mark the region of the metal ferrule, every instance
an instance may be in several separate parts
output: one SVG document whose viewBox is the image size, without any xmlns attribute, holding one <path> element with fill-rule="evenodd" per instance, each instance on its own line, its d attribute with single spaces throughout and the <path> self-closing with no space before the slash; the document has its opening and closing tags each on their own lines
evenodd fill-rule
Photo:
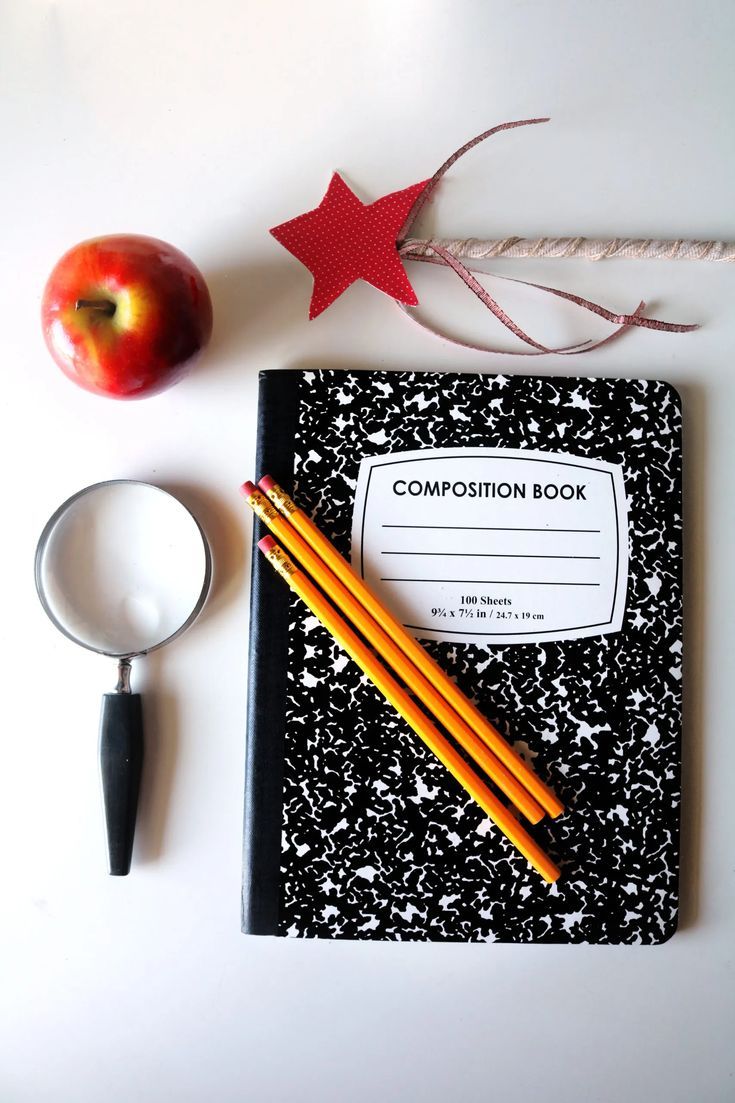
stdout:
<svg viewBox="0 0 735 1103">
<path fill-rule="evenodd" d="M 297 569 L 294 563 L 277 544 L 266 553 L 266 557 L 279 574 L 288 581 L 290 577 L 296 574 Z"/>
<path fill-rule="evenodd" d="M 266 492 L 267 496 L 277 507 L 280 512 L 289 516 L 297 511 L 297 506 L 281 487 L 276 484 Z"/>
<path fill-rule="evenodd" d="M 278 511 L 268 500 L 262 492 L 258 491 L 254 491 L 247 500 L 249 504 L 258 518 L 267 524 L 279 517 Z"/>
<path fill-rule="evenodd" d="M 115 689 L 115 693 L 120 694 L 131 694 L 130 678 L 131 674 L 131 660 L 128 658 L 121 658 L 118 663 L 118 680 Z"/>
</svg>

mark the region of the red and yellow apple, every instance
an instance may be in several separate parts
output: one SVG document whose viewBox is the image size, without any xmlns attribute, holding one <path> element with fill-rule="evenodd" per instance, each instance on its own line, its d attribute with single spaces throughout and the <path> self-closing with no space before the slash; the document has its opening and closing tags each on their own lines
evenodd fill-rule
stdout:
<svg viewBox="0 0 735 1103">
<path fill-rule="evenodd" d="M 153 395 L 179 381 L 209 339 L 212 329 L 212 304 L 202 273 L 182 252 L 162 241 L 141 235 L 119 234 L 84 241 L 67 252 L 54 267 L 45 287 L 42 305 L 42 322 L 45 339 L 53 359 L 71 380 L 90 391 L 122 400 Z"/>
</svg>

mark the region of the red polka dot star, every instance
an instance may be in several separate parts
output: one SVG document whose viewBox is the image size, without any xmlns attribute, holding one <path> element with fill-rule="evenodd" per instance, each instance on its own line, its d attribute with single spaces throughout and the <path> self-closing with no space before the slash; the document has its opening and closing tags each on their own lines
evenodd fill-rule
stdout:
<svg viewBox="0 0 735 1103">
<path fill-rule="evenodd" d="M 308 316 L 313 319 L 328 307 L 356 280 L 362 279 L 402 303 L 417 306 L 418 300 L 407 276 L 397 250 L 397 238 L 414 204 L 428 182 L 423 181 L 405 189 L 391 193 L 370 204 L 363 204 L 338 173 L 334 173 L 326 193 L 318 207 L 271 229 L 271 234 L 311 272 L 315 278 Z"/>
</svg>

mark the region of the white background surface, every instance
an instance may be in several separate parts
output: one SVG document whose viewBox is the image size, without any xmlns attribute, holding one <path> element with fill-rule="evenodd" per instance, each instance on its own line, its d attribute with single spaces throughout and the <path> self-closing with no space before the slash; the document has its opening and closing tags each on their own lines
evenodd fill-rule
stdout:
<svg viewBox="0 0 735 1103">
<path fill-rule="evenodd" d="M 466 138 L 501 120 L 549 113 L 552 124 L 497 137 L 455 166 L 423 224 L 444 234 L 558 233 L 735 236 L 732 48 L 735 10 L 731 3 L 371 1 L 267 4 L 244 0 L 131 0 L 115 5 L 77 0 L 5 0 L 0 15 L 1 256 L 3 538 L 2 973 L 0 992 L 0 1098 L 4 1103 L 383 1100 L 716 1101 L 733 1099 L 733 1020 L 732 581 L 733 268 L 723 266 L 504 262 L 501 270 L 571 288 L 625 310 L 645 296 L 661 317 L 705 323 L 695 336 L 635 333 L 587 358 L 523 361 L 456 350 L 412 326 L 389 300 L 364 285 L 353 287 L 317 322 L 305 320 L 311 278 L 267 235 L 267 228 L 317 204 L 335 167 L 369 200 L 427 176 Z M 256 380 L 259 368 L 323 365 L 663 376 L 681 388 L 687 409 L 688 652 L 682 930 L 660 949 L 312 943 L 247 939 L 238 930 L 246 695 L 248 522 L 236 488 L 253 471 Z M 134 872 L 125 880 L 104 873 L 96 757 L 99 695 L 113 685 L 113 664 L 71 647 L 45 619 L 32 587 L 32 551 L 45 518 L 68 494 L 93 481 L 118 475 L 153 480 L 180 493 L 209 531 L 217 563 L 215 595 L 197 629 L 135 670 L 135 684 L 147 693 L 148 758 Z M 135 404 L 117 404 L 80 392 L 57 371 L 42 344 L 37 310 L 45 278 L 62 251 L 84 237 L 118 230 L 154 234 L 179 246 L 201 266 L 213 291 L 216 333 L 207 356 L 189 378 L 165 395 Z M 449 273 L 412 266 L 410 272 L 426 312 L 465 333 L 512 345 Z M 549 341 L 602 334 L 606 327 L 528 292 L 497 287 L 518 320 Z"/>
</svg>

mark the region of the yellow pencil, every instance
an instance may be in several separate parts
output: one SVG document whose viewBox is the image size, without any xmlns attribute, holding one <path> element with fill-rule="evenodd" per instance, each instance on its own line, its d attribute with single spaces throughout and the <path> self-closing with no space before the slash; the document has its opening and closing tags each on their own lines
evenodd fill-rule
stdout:
<svg viewBox="0 0 735 1103">
<path fill-rule="evenodd" d="M 404 653 L 419 669 L 460 716 L 552 817 L 558 816 L 565 808 L 557 796 L 541 780 L 434 661 L 427 652 L 390 613 L 311 520 L 269 475 L 260 480 L 259 485 L 271 501 L 342 583 L 365 608 Z"/>
<path fill-rule="evenodd" d="M 348 626 L 346 622 L 271 537 L 260 540 L 258 546 L 281 576 L 389 702 L 483 810 L 545 880 L 551 883 L 558 879 L 560 871 L 523 827 L 477 776 L 369 649 Z"/>
<path fill-rule="evenodd" d="M 544 815 L 543 809 L 452 708 L 435 688 L 342 584 L 300 535 L 252 483 L 246 482 L 242 488 L 249 504 L 261 521 L 268 526 L 291 554 L 295 555 L 301 564 L 342 613 L 347 616 L 378 653 L 381 659 L 390 666 L 501 790 L 532 823 L 537 823 Z"/>
</svg>

